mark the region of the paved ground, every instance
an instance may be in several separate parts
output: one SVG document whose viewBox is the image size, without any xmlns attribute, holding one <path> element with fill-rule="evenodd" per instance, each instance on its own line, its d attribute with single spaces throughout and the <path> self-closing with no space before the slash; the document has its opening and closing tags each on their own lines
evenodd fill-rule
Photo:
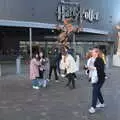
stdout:
<svg viewBox="0 0 120 120">
<path fill-rule="evenodd" d="M 106 107 L 103 109 L 97 109 L 97 111 L 94 115 L 90 115 L 88 112 L 88 108 L 90 107 L 91 101 L 91 86 L 87 79 L 82 73 L 78 76 L 78 80 L 76 81 L 76 85 L 77 89 L 73 90 L 64 87 L 66 82 L 66 79 L 64 79 L 60 78 L 60 82 L 55 84 L 54 80 L 50 82 L 49 86 L 46 90 L 45 88 L 38 90 L 33 90 L 31 87 L 31 83 L 28 79 L 27 75 L 25 76 L 24 74 L 17 76 L 13 74 L 11 75 L 5 75 L 2 77 L 0 77 L 0 120 L 120 120 L 120 72 L 120 68 L 113 68 L 109 70 L 108 69 L 109 76 L 110 78 L 106 80 L 106 82 L 103 89 L 104 97 L 105 97 Z"/>
</svg>

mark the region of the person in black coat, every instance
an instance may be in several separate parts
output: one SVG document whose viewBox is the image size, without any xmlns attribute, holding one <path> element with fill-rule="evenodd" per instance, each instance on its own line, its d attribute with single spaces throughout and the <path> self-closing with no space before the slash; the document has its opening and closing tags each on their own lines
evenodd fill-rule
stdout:
<svg viewBox="0 0 120 120">
<path fill-rule="evenodd" d="M 54 73 L 56 82 L 58 82 L 57 68 L 58 54 L 56 49 L 54 48 L 53 50 L 49 52 L 49 61 L 50 65 L 49 72 L 49 81 L 51 78 L 52 72 L 54 69 Z"/>
<path fill-rule="evenodd" d="M 104 62 L 101 56 L 100 51 L 99 49 L 95 48 L 92 50 L 92 57 L 95 58 L 94 65 L 94 67 L 90 69 L 96 69 L 97 73 L 97 82 L 93 83 L 92 84 L 93 89 L 92 92 L 92 104 L 90 109 L 89 110 L 90 113 L 94 113 L 96 112 L 95 108 L 98 107 L 96 108 L 101 108 L 105 106 L 104 104 L 104 100 L 101 92 L 101 89 L 105 81 L 105 77 L 104 66 Z M 99 102 L 97 105 L 97 100 L 99 100 Z"/>
</svg>

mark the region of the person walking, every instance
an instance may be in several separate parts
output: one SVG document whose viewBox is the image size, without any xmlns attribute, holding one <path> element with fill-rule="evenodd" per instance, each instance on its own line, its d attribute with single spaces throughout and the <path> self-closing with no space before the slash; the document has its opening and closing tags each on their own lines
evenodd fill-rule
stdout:
<svg viewBox="0 0 120 120">
<path fill-rule="evenodd" d="M 49 71 L 49 81 L 51 79 L 51 75 L 53 70 L 54 70 L 54 73 L 56 82 L 58 82 L 57 68 L 57 61 L 58 57 L 57 50 L 54 48 L 53 50 L 49 52 L 49 62 L 50 66 Z"/>
<path fill-rule="evenodd" d="M 101 89 L 105 81 L 105 77 L 104 66 L 104 62 L 102 58 L 101 57 L 100 50 L 96 48 L 95 47 L 92 51 L 92 59 L 94 59 L 94 63 L 92 67 L 92 65 L 90 66 L 88 66 L 88 68 L 91 72 L 91 81 L 93 89 L 92 90 L 92 104 L 90 109 L 89 110 L 90 113 L 95 113 L 96 111 L 96 107 L 99 108 L 103 108 L 105 106 L 103 97 L 101 91 Z M 97 105 L 97 101 L 99 100 L 99 102 Z"/>
<path fill-rule="evenodd" d="M 62 70 L 66 70 L 66 75 L 67 73 L 66 77 L 68 78 L 68 84 L 67 82 L 66 87 L 70 87 L 71 82 L 72 84 L 72 88 L 70 89 L 75 89 L 76 88 L 75 83 L 75 72 L 77 71 L 77 67 L 74 59 L 70 54 L 69 55 L 67 50 L 65 51 L 63 51 L 62 56 L 61 62 L 60 63 L 60 67 Z"/>
</svg>

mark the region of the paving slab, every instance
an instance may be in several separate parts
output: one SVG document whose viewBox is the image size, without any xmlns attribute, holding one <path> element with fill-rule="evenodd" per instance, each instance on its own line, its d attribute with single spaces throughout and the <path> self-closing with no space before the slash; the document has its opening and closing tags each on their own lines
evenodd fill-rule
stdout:
<svg viewBox="0 0 120 120">
<path fill-rule="evenodd" d="M 68 88 L 65 88 L 65 85 L 67 81 L 68 80 L 61 77 L 58 78 L 60 82 L 56 83 L 54 79 L 50 82 L 48 88 L 41 88 L 40 90 L 36 90 L 32 89 L 31 84 L 31 82 L 28 77 L 28 74 L 14 75 L 16 74 L 8 75 L 7 75 L 0 77 L 0 120 L 120 120 L 120 68 L 115 67 L 106 71 L 109 78 L 106 81 L 102 91 L 104 95 L 106 106 L 104 109 L 97 109 L 96 113 L 92 115 L 88 113 L 88 110 L 91 104 L 91 92 L 92 90 L 91 85 L 88 81 L 88 79 L 84 74 L 84 72 L 77 73 L 78 79 L 76 82 L 76 89 L 72 90 Z"/>
</svg>

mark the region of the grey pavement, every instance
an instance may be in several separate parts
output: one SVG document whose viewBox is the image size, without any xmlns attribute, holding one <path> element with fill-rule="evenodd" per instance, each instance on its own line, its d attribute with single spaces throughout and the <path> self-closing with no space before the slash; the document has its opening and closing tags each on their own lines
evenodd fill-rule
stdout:
<svg viewBox="0 0 120 120">
<path fill-rule="evenodd" d="M 83 72 L 78 73 L 78 79 L 76 82 L 76 89 L 72 90 L 69 89 L 64 87 L 66 83 L 66 79 L 64 79 L 60 77 L 60 82 L 58 83 L 55 82 L 54 79 L 50 82 L 48 88 L 42 88 L 39 90 L 33 90 L 31 86 L 31 82 L 28 78 L 28 74 L 24 74 L 18 75 L 12 74 L 8 75 L 4 74 L 0 79 L 0 120 L 120 120 L 120 72 L 120 68 L 115 67 L 106 71 L 109 77 L 106 81 L 102 91 L 104 95 L 106 106 L 104 109 L 97 109 L 96 113 L 92 115 L 88 113 L 88 110 L 90 106 L 91 102 L 91 92 L 92 90 L 91 85 L 88 81 L 87 77 L 85 76 Z"/>
</svg>

